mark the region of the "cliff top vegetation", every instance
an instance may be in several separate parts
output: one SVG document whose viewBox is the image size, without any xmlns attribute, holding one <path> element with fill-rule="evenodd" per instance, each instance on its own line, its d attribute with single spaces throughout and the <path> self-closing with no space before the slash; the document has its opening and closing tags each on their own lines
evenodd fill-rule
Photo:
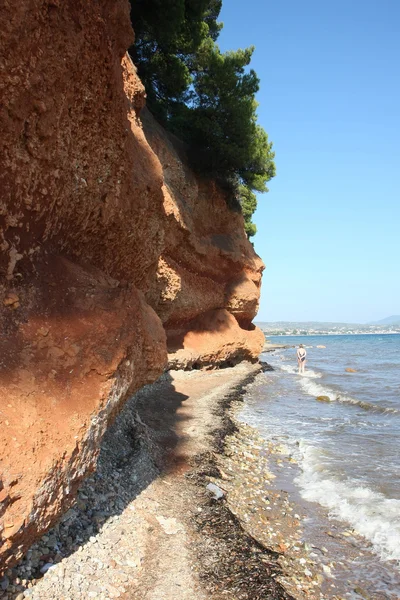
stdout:
<svg viewBox="0 0 400 600">
<path fill-rule="evenodd" d="M 189 155 L 193 168 L 204 175 L 214 178 L 229 189 L 229 201 L 233 208 L 240 206 L 244 215 L 246 232 L 249 238 L 256 233 L 256 227 L 252 220 L 252 216 L 257 206 L 256 192 L 268 192 L 267 183 L 275 174 L 274 153 L 266 132 L 257 122 L 257 104 L 255 96 L 259 88 L 259 80 L 254 70 L 249 67 L 254 47 L 222 53 L 216 41 L 223 25 L 218 20 L 223 0 L 132 0 L 131 17 L 136 36 L 135 45 L 129 49 L 146 89 L 148 107 L 164 126 L 186 142 L 189 147 Z"/>
</svg>

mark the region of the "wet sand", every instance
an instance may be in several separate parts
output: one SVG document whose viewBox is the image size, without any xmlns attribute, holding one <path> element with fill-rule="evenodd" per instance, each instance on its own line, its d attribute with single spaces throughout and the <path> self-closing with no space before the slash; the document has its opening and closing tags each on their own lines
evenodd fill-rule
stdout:
<svg viewBox="0 0 400 600">
<path fill-rule="evenodd" d="M 226 454 L 230 472 L 234 474 L 234 483 L 227 498 L 231 507 L 254 537 L 267 547 L 283 553 L 280 560 L 284 574 L 278 579 L 295 598 L 306 598 L 388 600 L 398 600 L 400 596 L 400 574 L 390 561 L 379 561 L 369 542 L 346 524 L 330 517 L 325 509 L 318 504 L 309 502 L 303 499 L 293 481 L 300 471 L 296 461 L 291 457 L 289 449 L 282 444 L 278 445 L 267 441 L 258 434 L 257 430 L 240 421 L 240 413 L 243 406 L 242 398 L 231 405 L 230 415 L 238 433 L 226 439 Z"/>
</svg>

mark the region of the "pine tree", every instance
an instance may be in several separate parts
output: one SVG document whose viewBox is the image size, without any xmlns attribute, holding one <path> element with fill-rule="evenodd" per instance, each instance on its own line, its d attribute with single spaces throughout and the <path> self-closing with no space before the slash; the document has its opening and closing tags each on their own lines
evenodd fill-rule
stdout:
<svg viewBox="0 0 400 600">
<path fill-rule="evenodd" d="M 130 50 L 146 88 L 149 108 L 164 125 L 187 143 L 193 168 L 204 175 L 215 178 L 229 189 L 229 205 L 241 207 L 245 218 L 246 233 L 249 237 L 255 234 L 256 228 L 250 219 L 258 204 L 254 191 L 268 192 L 267 183 L 275 174 L 274 153 L 266 132 L 257 122 L 257 104 L 255 96 L 259 89 L 259 80 L 254 70 L 249 67 L 254 47 L 222 53 L 216 42 L 222 26 L 218 21 L 222 0 L 133 0 L 131 16 L 136 35 L 136 43 Z"/>
</svg>

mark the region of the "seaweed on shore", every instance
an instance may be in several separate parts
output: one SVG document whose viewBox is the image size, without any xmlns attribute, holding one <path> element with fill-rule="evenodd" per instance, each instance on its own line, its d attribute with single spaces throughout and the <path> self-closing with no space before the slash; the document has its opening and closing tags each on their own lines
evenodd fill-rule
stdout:
<svg viewBox="0 0 400 600">
<path fill-rule="evenodd" d="M 204 586 L 215 600 L 230 598 L 237 600 L 294 600 L 276 579 L 282 572 L 278 562 L 280 554 L 265 547 L 252 537 L 242 526 L 238 518 L 231 512 L 224 498 L 216 500 L 201 492 L 201 506 L 193 513 L 192 520 L 199 534 L 196 551 L 200 566 L 199 576 Z M 193 461 L 193 470 L 185 476 L 203 490 L 211 478 L 222 479 L 223 475 L 218 465 L 218 455 L 223 454 L 225 450 L 225 439 L 239 430 L 229 414 L 229 410 L 233 402 L 242 399 L 246 389 L 260 371 L 264 371 L 265 366 L 260 364 L 260 369 L 248 376 L 219 402 L 215 412 L 221 423 L 220 427 L 213 432 L 213 440 L 214 452 L 207 452 L 196 457 Z"/>
<path fill-rule="evenodd" d="M 233 402 L 238 401 L 242 401 L 247 387 L 251 384 L 259 373 L 266 370 L 265 366 L 269 367 L 268 363 L 263 363 L 259 362 L 259 368 L 245 377 L 241 383 L 236 386 L 225 396 L 220 400 L 214 412 L 215 416 L 219 417 L 221 424 L 219 428 L 213 432 L 213 445 L 216 452 L 223 455 L 225 448 L 225 439 L 239 430 L 229 414 L 229 410 Z"/>
<path fill-rule="evenodd" d="M 237 600 L 259 600 L 267 598 L 274 600 L 288 600 L 292 599 L 275 579 L 281 572 L 277 560 L 279 554 L 266 549 L 249 535 L 244 530 L 238 520 L 223 502 L 210 500 L 194 518 L 197 530 L 201 533 L 200 544 L 197 551 L 202 569 L 199 574 L 205 588 L 211 593 L 214 599 L 231 597 Z"/>
</svg>

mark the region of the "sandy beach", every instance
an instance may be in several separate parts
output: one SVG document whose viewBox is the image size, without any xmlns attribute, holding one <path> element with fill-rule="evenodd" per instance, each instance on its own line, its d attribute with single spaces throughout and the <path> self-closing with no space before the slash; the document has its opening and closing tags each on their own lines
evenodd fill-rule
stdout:
<svg viewBox="0 0 400 600">
<path fill-rule="evenodd" d="M 243 479 L 237 479 L 236 468 L 230 458 L 224 458 L 225 436 L 232 433 L 231 444 L 238 443 L 238 432 L 227 412 L 232 401 L 240 397 L 241 389 L 261 369 L 259 365 L 242 364 L 236 367 L 212 372 L 174 372 L 165 374 L 158 382 L 144 389 L 130 400 L 104 439 L 96 471 L 80 489 L 76 503 L 52 530 L 33 546 L 20 564 L 7 572 L 7 588 L 0 597 L 5 599 L 64 600 L 95 598 L 155 599 L 252 598 L 290 598 L 278 579 L 283 573 L 276 550 L 269 549 L 254 539 L 241 522 L 240 509 L 235 510 L 235 482 L 242 486 Z M 241 457 L 249 441 L 243 438 L 236 457 Z"/>
<path fill-rule="evenodd" d="M 302 541 L 302 514 L 290 503 L 287 493 L 275 488 L 271 460 L 279 460 L 279 448 L 271 449 L 253 428 L 239 423 L 236 416 L 242 404 L 244 390 L 267 365 L 243 363 L 235 367 L 216 371 L 171 372 L 164 374 L 158 382 L 145 388 L 130 400 L 104 439 L 96 471 L 80 489 L 76 503 L 52 530 L 33 546 L 24 560 L 7 574 L 8 586 L 0 599 L 62 600 L 122 598 L 126 600 L 202 600 L 206 598 L 256 600 L 263 598 L 313 600 L 346 598 L 336 588 L 331 571 L 335 566 L 324 548 L 317 550 Z M 355 597 L 368 598 L 357 589 Z"/>
</svg>

